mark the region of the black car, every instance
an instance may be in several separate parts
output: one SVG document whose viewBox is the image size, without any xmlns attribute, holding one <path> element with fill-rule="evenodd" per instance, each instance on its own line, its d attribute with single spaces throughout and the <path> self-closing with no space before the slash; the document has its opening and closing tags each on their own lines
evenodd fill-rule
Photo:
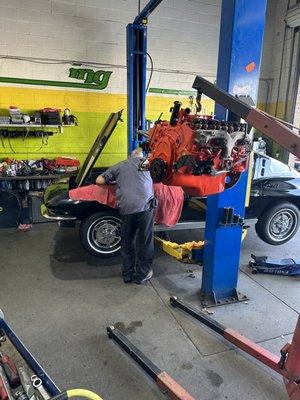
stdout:
<svg viewBox="0 0 300 400">
<path fill-rule="evenodd" d="M 53 220 L 60 221 L 64 224 L 75 225 L 75 221 L 80 221 L 80 238 L 85 249 L 92 254 L 99 257 L 109 257 L 115 255 L 120 250 L 121 240 L 121 220 L 118 211 L 95 201 L 72 201 L 69 196 L 68 190 L 95 182 L 95 178 L 104 169 L 93 169 L 95 163 L 121 116 L 121 112 L 111 115 L 97 138 L 77 176 L 73 176 L 57 180 L 46 189 L 42 209 L 43 216 Z M 246 210 L 246 218 L 257 219 L 256 226 L 256 232 L 263 241 L 275 245 L 283 244 L 292 238 L 299 228 L 300 216 L 300 173 L 281 162 L 263 154 L 255 153 L 252 171 L 253 175 L 249 206 Z M 175 229 L 183 229 L 200 228 L 205 226 L 205 211 L 199 219 L 199 203 L 205 206 L 205 199 L 198 199 L 186 197 L 181 218 Z M 166 227 L 156 226 L 155 230 L 168 230 Z"/>
<path fill-rule="evenodd" d="M 258 153 L 254 153 L 254 157 L 253 172 L 249 207 L 245 210 L 247 218 L 258 218 L 255 226 L 258 236 L 264 241 L 273 245 L 280 245 L 290 240 L 296 233 L 299 227 L 300 219 L 300 173 L 282 162 L 266 155 Z"/>
</svg>

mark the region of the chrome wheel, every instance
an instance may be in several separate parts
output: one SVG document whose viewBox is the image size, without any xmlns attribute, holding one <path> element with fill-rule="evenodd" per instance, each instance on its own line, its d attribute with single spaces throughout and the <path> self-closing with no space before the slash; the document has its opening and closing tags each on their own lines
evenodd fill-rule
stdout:
<svg viewBox="0 0 300 400">
<path fill-rule="evenodd" d="M 297 227 L 297 216 L 295 212 L 291 209 L 282 209 L 275 213 L 275 214 L 270 221 L 268 229 L 270 235 L 274 241 L 281 241 L 290 238 L 294 234 Z"/>
<path fill-rule="evenodd" d="M 116 217 L 109 216 L 100 218 L 93 223 L 89 228 L 87 234 L 87 239 L 90 246 L 97 252 L 105 254 L 109 254 L 118 251 L 121 245 L 121 223 L 120 219 Z"/>
</svg>

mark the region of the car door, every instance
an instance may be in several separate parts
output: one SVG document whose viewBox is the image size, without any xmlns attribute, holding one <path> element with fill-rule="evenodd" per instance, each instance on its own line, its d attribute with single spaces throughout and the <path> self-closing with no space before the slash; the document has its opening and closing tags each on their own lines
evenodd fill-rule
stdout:
<svg viewBox="0 0 300 400">
<path fill-rule="evenodd" d="M 252 218 L 257 217 L 265 206 L 267 201 L 267 199 L 263 197 L 264 189 L 264 184 L 267 173 L 267 165 L 268 157 L 260 153 L 254 152 L 252 174 L 252 181 L 251 186 L 249 207 L 247 207 L 246 212 L 246 218 Z"/>
</svg>

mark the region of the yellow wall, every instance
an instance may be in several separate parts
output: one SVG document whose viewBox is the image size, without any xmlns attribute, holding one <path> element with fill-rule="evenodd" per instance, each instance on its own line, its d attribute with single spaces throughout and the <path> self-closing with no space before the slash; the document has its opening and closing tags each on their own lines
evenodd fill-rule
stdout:
<svg viewBox="0 0 300 400">
<path fill-rule="evenodd" d="M 110 112 L 123 109 L 124 122 L 119 124 L 99 160 L 98 165 L 109 166 L 125 158 L 127 150 L 126 101 L 126 94 L 111 94 L 90 90 L 50 89 L 45 87 L 4 86 L 0 88 L 0 115 L 8 115 L 8 107 L 12 105 L 19 107 L 23 113 L 32 113 L 47 106 L 63 110 L 68 107 L 78 119 L 78 127 L 65 127 L 62 132 L 49 137 L 48 143 L 42 144 L 42 138 L 11 139 L 9 144 L 8 139 L 4 139 L 0 146 L 0 158 L 11 157 L 9 158 L 24 159 L 53 158 L 57 156 L 74 156 L 82 162 L 93 143 L 105 120 Z M 182 101 L 184 105 L 188 107 L 188 98 L 176 96 L 172 97 L 162 95 L 158 96 L 150 95 L 147 100 L 147 118 L 156 120 L 162 111 L 163 118 L 168 119 L 170 107 L 172 106 L 174 99 Z M 204 110 L 210 114 L 213 110 L 213 102 L 207 99 L 204 103 Z"/>
</svg>

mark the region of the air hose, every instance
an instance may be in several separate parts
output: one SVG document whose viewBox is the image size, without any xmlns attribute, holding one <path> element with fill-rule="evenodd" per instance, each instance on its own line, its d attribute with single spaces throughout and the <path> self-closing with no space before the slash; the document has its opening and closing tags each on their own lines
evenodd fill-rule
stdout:
<svg viewBox="0 0 300 400">
<path fill-rule="evenodd" d="M 51 398 L 50 400 L 67 400 L 74 397 L 82 397 L 86 398 L 90 400 L 103 400 L 100 396 L 93 392 L 89 390 L 83 389 L 72 389 L 65 391 Z"/>
</svg>

